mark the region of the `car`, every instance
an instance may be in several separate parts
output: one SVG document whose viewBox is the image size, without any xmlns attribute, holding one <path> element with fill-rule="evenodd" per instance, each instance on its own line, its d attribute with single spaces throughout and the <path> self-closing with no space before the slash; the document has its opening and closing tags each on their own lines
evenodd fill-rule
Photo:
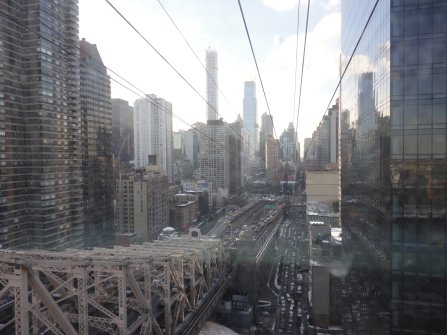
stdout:
<svg viewBox="0 0 447 335">
<path fill-rule="evenodd" d="M 216 238 L 216 234 L 213 234 L 209 237 L 212 238 Z"/>
</svg>

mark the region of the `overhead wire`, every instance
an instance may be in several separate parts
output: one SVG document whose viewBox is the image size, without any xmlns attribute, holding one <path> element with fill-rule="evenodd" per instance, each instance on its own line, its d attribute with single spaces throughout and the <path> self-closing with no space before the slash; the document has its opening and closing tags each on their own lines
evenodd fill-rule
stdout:
<svg viewBox="0 0 447 335">
<path fill-rule="evenodd" d="M 237 116 L 238 114 L 234 107 L 220 88 L 214 78 L 209 72 L 205 65 L 190 44 L 174 20 L 160 0 L 157 0 L 163 10 L 170 20 L 173 25 L 174 26 L 181 37 L 195 57 L 200 64 L 216 86 L 218 90 L 224 98 L 230 107 L 236 115 Z"/>
<path fill-rule="evenodd" d="M 335 89 L 319 123 L 318 127 L 320 127 L 323 121 L 327 111 L 328 111 L 333 100 L 340 87 L 342 81 L 350 65 L 355 54 L 368 26 L 380 0 L 376 0 L 376 1 L 366 22 L 358 39 L 354 48 L 344 69 L 342 73 L 341 74 Z M 308 146 L 307 151 L 306 149 L 303 157 L 305 157 L 314 140 L 314 136 L 312 136 L 311 141 Z"/>
<path fill-rule="evenodd" d="M 253 46 L 248 28 L 246 21 L 245 16 L 240 0 L 237 0 L 242 18 L 244 26 L 249 43 L 252 54 L 258 75 L 263 93 L 265 100 L 268 112 L 270 116 L 272 124 L 273 131 L 276 139 L 278 139 L 275 128 L 273 119 L 268 101 L 266 92 L 264 86 L 256 57 Z M 279 140 L 278 143 L 279 151 L 281 158 L 282 156 L 282 152 L 280 147 Z"/>
<path fill-rule="evenodd" d="M 223 148 L 229 153 L 231 153 L 231 150 L 223 144 L 215 140 L 197 128 L 187 122 L 174 113 L 158 103 L 158 102 L 136 86 L 112 69 L 104 65 L 102 66 L 111 72 L 125 82 L 133 87 L 140 92 L 145 95 L 143 96 L 139 94 L 127 86 L 110 77 L 110 79 L 131 92 L 140 97 L 148 101 L 155 103 L 156 106 L 163 109 L 165 113 L 167 113 L 181 122 L 188 126 L 213 142 L 214 142 Z M 57 43 L 40 32 L 32 29 L 25 25 L 10 14 L 0 9 L 0 13 L 2 13 L 9 20 L 13 20 L 17 24 L 23 27 L 25 30 L 30 31 L 66 53 L 67 55 L 74 56 L 78 56 L 63 47 L 61 43 Z M 81 50 L 79 45 L 67 42 L 69 45 L 76 47 L 80 52 Z M 51 27 L 42 22 L 41 22 L 45 27 L 50 29 Z M 89 56 L 93 58 L 93 56 L 84 51 L 83 52 Z M 103 69 L 97 68 L 98 71 Z"/>
<path fill-rule="evenodd" d="M 225 146 L 218 142 L 214 139 L 208 136 L 197 128 L 187 122 L 181 118 L 177 115 L 165 109 L 163 105 L 157 105 L 157 107 L 163 107 L 165 111 L 171 113 L 172 116 L 177 119 L 184 124 L 188 126 L 213 142 L 218 144 L 221 146 Z M 147 95 L 144 91 L 137 87 L 128 80 L 109 67 L 103 65 L 104 67 L 122 80 L 136 89 L 142 93 L 145 96 L 143 97 L 137 94 L 140 98 L 143 98 L 147 100 Z M 230 128 L 240 139 L 244 140 L 240 133 L 235 130 L 231 125 L 232 124 L 227 123 L 228 128 Z M 38 35 L 45 39 L 52 44 L 57 46 L 63 49 L 60 45 L 55 44 L 55 43 L 42 35 Z M 71 44 L 73 46 L 80 50 L 79 45 Z M 123 87 L 127 89 L 135 94 L 134 90 L 129 90 L 128 87 Z M 225 147 L 227 152 L 231 153 L 229 149 Z M 45 27 L 51 29 L 48 25 L 44 24 Z M 149 99 L 156 103 L 156 101 L 149 97 Z M 124 86 L 115 80 L 113 80 L 122 86 Z M 68 53 L 70 51 L 63 50 Z M 46 21 L 49 22 L 51 25 L 51 21 Z M 25 28 L 29 29 L 28 27 Z"/>
<path fill-rule="evenodd" d="M 299 35 L 300 15 L 300 4 L 301 0 L 298 1 L 297 14 L 297 19 L 296 40 L 295 61 L 295 66 L 294 87 L 294 96 L 293 107 L 292 122 L 295 118 L 296 99 L 297 85 L 297 80 L 298 60 L 299 40 Z"/>
<path fill-rule="evenodd" d="M 149 41 L 117 8 L 108 0 L 104 0 L 133 30 L 137 33 L 137 35 L 141 37 L 146 44 L 151 47 L 154 52 L 160 57 L 161 57 L 166 64 L 189 86 L 213 111 L 223 119 L 216 109 L 208 102 L 206 98 L 202 96 L 198 90 L 182 75 L 162 53 L 151 43 Z M 232 127 L 231 127 L 230 123 L 227 123 L 228 127 L 244 141 L 248 141 L 245 138 Z"/>
<path fill-rule="evenodd" d="M 201 60 L 200 58 L 186 38 L 174 20 L 161 1 L 162 0 L 157 0 L 162 9 L 168 17 L 171 22 L 188 47 L 207 74 L 207 77 L 210 78 L 226 101 L 235 114 L 238 116 L 237 112 L 226 96 L 220 88 L 218 84 L 214 78 L 209 72 L 205 65 Z M 242 136 L 242 138 L 245 142 L 250 150 L 252 147 L 248 141 Z M 214 111 L 220 116 L 218 112 L 213 108 Z"/>
<path fill-rule="evenodd" d="M 297 115 L 295 133 L 295 137 L 297 142 L 299 143 L 298 139 L 298 135 L 299 119 L 301 103 L 302 89 L 303 84 L 304 68 L 306 52 L 307 41 L 308 29 L 309 16 L 310 8 L 310 0 L 308 0 L 306 19 L 305 31 L 304 40 L 303 53 L 301 66 L 300 83 L 299 96 L 298 100 Z M 296 161 L 295 163 L 295 167 L 297 167 L 298 161 L 298 157 L 295 157 Z"/>
</svg>

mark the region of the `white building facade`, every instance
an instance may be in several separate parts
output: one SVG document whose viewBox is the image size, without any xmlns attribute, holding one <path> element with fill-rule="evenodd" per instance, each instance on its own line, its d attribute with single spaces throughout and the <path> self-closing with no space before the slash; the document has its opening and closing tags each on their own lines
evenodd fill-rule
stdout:
<svg viewBox="0 0 447 335">
<path fill-rule="evenodd" d="M 256 86 L 255 81 L 246 81 L 244 84 L 243 112 L 243 133 L 247 135 L 247 137 L 249 144 L 249 148 L 248 152 L 250 156 L 254 156 L 255 152 L 259 150 L 258 137 L 258 127 L 257 120 L 258 116 L 257 111 Z M 243 143 L 246 145 L 248 143 Z"/>
<path fill-rule="evenodd" d="M 208 102 L 207 107 L 207 120 L 217 120 L 218 118 L 218 64 L 218 60 L 217 51 L 212 49 L 206 49 L 206 73 L 207 71 L 206 80 L 206 97 Z"/>
<path fill-rule="evenodd" d="M 139 99 L 134 102 L 134 137 L 135 159 L 135 169 L 141 169 L 148 165 L 159 165 L 167 176 L 170 182 L 172 182 L 173 176 L 173 142 L 172 119 L 172 104 L 169 102 L 150 93 L 146 99 Z"/>
</svg>

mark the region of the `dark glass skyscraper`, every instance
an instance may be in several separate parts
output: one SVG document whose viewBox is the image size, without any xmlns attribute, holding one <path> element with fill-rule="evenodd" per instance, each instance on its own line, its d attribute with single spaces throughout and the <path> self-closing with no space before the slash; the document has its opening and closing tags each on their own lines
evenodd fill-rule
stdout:
<svg viewBox="0 0 447 335">
<path fill-rule="evenodd" d="M 112 113 L 110 79 L 96 46 L 82 39 L 80 43 L 80 72 L 82 136 L 83 178 L 84 220 L 85 246 L 89 247 L 96 246 L 108 246 L 113 245 L 113 230 L 114 225 L 112 200 L 114 180 L 113 175 L 112 150 Z"/>
<path fill-rule="evenodd" d="M 0 16 L 0 248 L 38 248 L 51 249 L 82 246 L 83 233 L 81 132 L 80 127 L 79 90 L 78 0 L 31 0 L 27 1 L 0 1 Z"/>
<path fill-rule="evenodd" d="M 383 0 L 378 3 L 343 81 L 341 91 L 341 210 L 345 247 L 349 260 L 349 272 L 345 280 L 345 329 L 351 334 L 443 334 L 447 332 L 446 311 L 446 152 L 447 46 L 447 2 L 432 0 Z M 347 1 L 342 1 L 342 51 L 345 66 L 365 25 L 376 1 Z"/>
</svg>

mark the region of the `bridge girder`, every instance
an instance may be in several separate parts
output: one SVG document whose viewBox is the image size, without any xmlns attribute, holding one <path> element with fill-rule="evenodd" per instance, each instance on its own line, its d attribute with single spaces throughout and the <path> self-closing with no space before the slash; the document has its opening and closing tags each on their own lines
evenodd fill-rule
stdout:
<svg viewBox="0 0 447 335">
<path fill-rule="evenodd" d="M 6 327 L 14 327 L 17 335 L 40 334 L 42 330 L 49 329 L 53 334 L 87 335 L 92 327 L 108 334 L 173 334 L 176 327 L 184 321 L 186 314 L 193 311 L 196 306 L 213 284 L 225 275 L 229 268 L 229 258 L 220 241 L 208 239 L 177 238 L 170 240 L 127 247 L 116 247 L 112 249 L 97 248 L 92 250 L 69 250 L 62 252 L 36 251 L 16 251 L 4 250 L 0 251 L 0 301 L 9 300 L 0 309 L 15 307 L 10 319 L 5 322 Z"/>
</svg>

